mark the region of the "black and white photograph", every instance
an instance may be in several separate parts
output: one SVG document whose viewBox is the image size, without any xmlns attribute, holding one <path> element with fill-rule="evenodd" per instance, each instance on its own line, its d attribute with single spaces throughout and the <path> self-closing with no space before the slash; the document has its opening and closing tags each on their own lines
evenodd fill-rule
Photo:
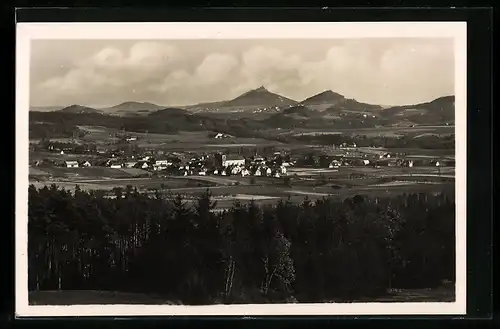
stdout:
<svg viewBox="0 0 500 329">
<path fill-rule="evenodd" d="M 366 23 L 17 23 L 16 94 L 16 313 L 21 316 L 94 315 L 318 315 L 464 314 L 466 293 L 465 237 L 466 105 L 466 25 L 460 22 Z"/>
</svg>

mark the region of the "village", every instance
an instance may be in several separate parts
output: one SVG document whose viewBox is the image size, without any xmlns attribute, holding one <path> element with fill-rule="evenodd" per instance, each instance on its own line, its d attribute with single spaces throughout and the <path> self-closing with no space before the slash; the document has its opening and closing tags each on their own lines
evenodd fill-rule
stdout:
<svg viewBox="0 0 500 329">
<path fill-rule="evenodd" d="M 242 155 L 237 153 L 209 152 L 168 152 L 157 149 L 143 149 L 131 152 L 110 147 L 85 147 L 53 143 L 49 143 L 44 146 L 45 150 L 56 155 L 60 155 L 62 159 L 45 159 L 33 161 L 31 165 L 35 167 L 44 167 L 51 166 L 71 168 L 90 167 L 107 167 L 113 169 L 138 169 L 142 175 L 148 175 L 205 176 L 209 175 L 222 176 L 243 176 L 270 177 L 279 178 L 287 175 L 290 168 L 296 167 L 305 168 L 319 168 L 338 169 L 342 167 L 370 167 L 374 168 L 391 167 L 454 167 L 454 160 L 431 157 L 423 158 L 401 153 L 387 152 L 383 150 L 376 152 L 369 152 L 345 143 L 331 148 L 336 151 L 334 155 L 327 152 L 320 152 L 311 150 L 308 154 L 283 151 L 277 151 L 265 156 L 257 155 Z"/>
</svg>

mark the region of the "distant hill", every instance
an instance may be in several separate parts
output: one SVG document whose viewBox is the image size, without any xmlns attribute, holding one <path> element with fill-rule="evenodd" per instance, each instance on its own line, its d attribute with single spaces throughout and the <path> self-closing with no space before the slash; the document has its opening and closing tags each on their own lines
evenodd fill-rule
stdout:
<svg viewBox="0 0 500 329">
<path fill-rule="evenodd" d="M 102 109 L 105 113 L 130 116 L 135 116 L 147 114 L 154 111 L 164 108 L 163 107 L 152 103 L 146 102 L 142 102 L 128 101 L 108 108 Z"/>
<path fill-rule="evenodd" d="M 380 112 L 384 117 L 403 118 L 406 120 L 417 123 L 427 123 L 433 122 L 438 123 L 454 121 L 455 117 L 455 96 L 444 96 L 429 102 L 422 103 L 411 105 L 395 106 L 384 109 Z"/>
<path fill-rule="evenodd" d="M 92 108 L 80 105 L 73 105 L 69 106 L 57 111 L 57 112 L 68 113 L 78 113 L 83 114 L 81 113 L 89 114 L 93 113 L 94 114 L 98 113 L 102 113 L 102 111 Z"/>
<path fill-rule="evenodd" d="M 256 89 L 251 90 L 231 100 L 227 101 L 222 104 L 223 107 L 246 107 L 250 106 L 259 107 L 286 106 L 294 105 L 298 103 L 297 101 L 293 100 L 277 94 L 270 92 L 262 86 Z"/>
<path fill-rule="evenodd" d="M 345 100 L 345 97 L 342 95 L 337 93 L 330 90 L 326 90 L 328 91 L 325 91 L 310 97 L 302 101 L 301 104 L 306 105 L 332 104 L 336 104 Z"/>
<path fill-rule="evenodd" d="M 153 110 L 160 109 L 163 107 L 161 106 L 147 102 L 141 102 L 129 101 L 114 106 L 110 108 L 116 109 L 122 111 L 129 111 L 148 110 Z"/>
<path fill-rule="evenodd" d="M 155 118 L 169 117 L 173 116 L 184 115 L 193 115 L 186 110 L 178 108 L 163 108 L 163 109 L 152 112 L 148 114 L 148 117 Z"/>
<path fill-rule="evenodd" d="M 378 111 L 382 109 L 381 105 L 377 105 L 359 102 L 354 99 L 347 99 L 347 98 L 343 100 L 327 108 L 326 108 L 325 112 L 332 114 L 337 114 L 343 112 L 369 112 Z"/>
<path fill-rule="evenodd" d="M 194 112 L 202 112 L 209 111 L 207 112 L 213 111 L 219 108 L 224 106 L 225 101 L 216 101 L 218 102 L 213 102 L 201 103 L 193 105 L 183 106 L 184 107 L 181 107 Z"/>
<path fill-rule="evenodd" d="M 57 111 L 62 109 L 66 107 L 64 106 L 30 106 L 30 111 L 44 112 Z"/>
<path fill-rule="evenodd" d="M 302 101 L 301 104 L 305 105 L 314 110 L 321 111 L 327 111 L 331 114 L 337 114 L 341 112 L 355 112 L 372 111 L 381 109 L 382 107 L 378 105 L 369 104 L 360 102 L 354 99 L 349 99 L 342 95 L 330 90 L 325 91 L 310 97 Z"/>
</svg>

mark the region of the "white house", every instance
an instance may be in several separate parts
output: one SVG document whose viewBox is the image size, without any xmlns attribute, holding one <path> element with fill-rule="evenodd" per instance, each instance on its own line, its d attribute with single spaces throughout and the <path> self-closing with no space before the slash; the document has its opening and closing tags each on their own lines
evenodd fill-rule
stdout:
<svg viewBox="0 0 500 329">
<path fill-rule="evenodd" d="M 266 173 L 267 176 L 271 176 L 272 174 L 272 169 L 271 168 L 267 168 Z"/>
<path fill-rule="evenodd" d="M 222 164 L 224 167 L 235 166 L 244 166 L 245 164 L 245 158 L 241 156 L 226 156 Z"/>
<path fill-rule="evenodd" d="M 236 166 L 232 168 L 231 173 L 232 175 L 236 175 L 240 173 L 242 171 L 240 167 Z"/>
<path fill-rule="evenodd" d="M 156 160 L 153 166 L 155 170 L 160 170 L 164 169 L 173 164 L 170 161 L 166 160 Z"/>
<path fill-rule="evenodd" d="M 261 170 L 260 169 L 260 168 L 255 171 L 255 176 L 261 176 L 262 174 Z"/>
<path fill-rule="evenodd" d="M 410 160 L 408 163 L 408 167 L 411 167 L 409 168 L 413 167 L 413 160 Z"/>
<path fill-rule="evenodd" d="M 213 173 L 214 175 L 218 175 L 219 173 L 219 171 L 218 170 L 214 170 Z"/>
<path fill-rule="evenodd" d="M 78 168 L 79 166 L 77 161 L 65 161 L 65 166 L 68 168 Z"/>
<path fill-rule="evenodd" d="M 156 160 L 155 163 L 157 166 L 168 166 L 172 164 L 173 163 L 168 160 Z"/>
<path fill-rule="evenodd" d="M 118 169 L 122 168 L 122 165 L 118 164 L 114 164 L 110 166 L 110 167 L 114 169 Z"/>
<path fill-rule="evenodd" d="M 280 166 L 280 170 L 281 174 L 284 174 L 282 175 L 286 174 L 287 170 L 285 166 L 281 165 L 283 166 Z"/>
<path fill-rule="evenodd" d="M 143 169 L 147 169 L 149 167 L 148 162 L 147 164 L 146 162 L 142 164 L 141 167 Z"/>
<path fill-rule="evenodd" d="M 243 169 L 241 172 L 242 177 L 244 177 L 250 175 L 250 173 L 248 169 Z"/>
<path fill-rule="evenodd" d="M 126 162 L 125 165 L 125 167 L 129 168 L 133 168 L 137 163 L 138 162 Z"/>
<path fill-rule="evenodd" d="M 91 167 L 91 165 L 89 161 L 86 161 L 82 163 L 82 166 L 85 167 Z"/>
<path fill-rule="evenodd" d="M 226 176 L 227 175 L 225 170 L 223 170 L 221 174 L 222 176 Z"/>
<path fill-rule="evenodd" d="M 364 165 L 367 165 L 371 162 L 367 159 L 364 159 L 363 161 Z"/>
<path fill-rule="evenodd" d="M 276 178 L 280 178 L 280 173 L 278 172 L 276 172 L 274 176 Z"/>
</svg>

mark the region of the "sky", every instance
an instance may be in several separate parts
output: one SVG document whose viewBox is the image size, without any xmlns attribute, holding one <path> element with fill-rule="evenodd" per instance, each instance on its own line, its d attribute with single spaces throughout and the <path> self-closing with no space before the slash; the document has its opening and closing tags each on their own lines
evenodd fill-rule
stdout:
<svg viewBox="0 0 500 329">
<path fill-rule="evenodd" d="M 30 106 L 68 106 L 74 104 L 96 107 L 112 106 L 127 101 L 149 102 L 167 106 L 177 106 L 232 99 L 249 90 L 263 86 L 270 91 L 298 101 L 327 90 L 331 90 L 358 101 L 382 105 L 401 105 L 427 102 L 439 97 L 454 94 L 454 47 L 452 39 L 406 38 L 374 38 L 370 39 L 232 40 L 33 40 L 31 44 L 30 77 Z"/>
</svg>

